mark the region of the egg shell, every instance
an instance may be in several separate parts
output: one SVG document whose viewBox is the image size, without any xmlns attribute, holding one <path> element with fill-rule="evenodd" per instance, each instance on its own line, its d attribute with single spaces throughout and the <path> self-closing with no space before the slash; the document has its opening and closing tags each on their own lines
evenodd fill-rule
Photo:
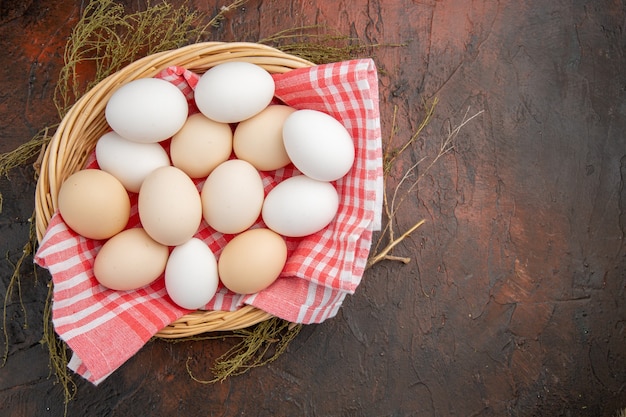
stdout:
<svg viewBox="0 0 626 417">
<path fill-rule="evenodd" d="M 258 292 L 270 286 L 279 276 L 286 262 L 287 256 L 287 248 L 284 238 L 271 230 L 264 228 L 254 228 L 239 234 L 226 244 L 221 253 L 218 260 L 218 271 L 220 279 L 224 286 L 235 293 L 244 294 L 250 294 Z"/>
<path fill-rule="evenodd" d="M 130 199 L 128 193 L 120 181 L 107 172 L 97 169 L 85 169 L 76 172 L 68 177 L 61 185 L 58 195 L 58 208 L 62 218 L 69 228 L 84 237 L 98 240 L 107 239 L 123 230 L 128 222 L 130 214 Z"/>
<path fill-rule="evenodd" d="M 262 111 L 272 100 L 275 90 L 274 80 L 266 70 L 259 66 L 252 63 L 240 61 L 231 61 L 214 66 L 205 72 L 200 78 L 194 90 L 195 102 L 201 113 L 213 120 L 225 123 L 236 123 L 249 118 Z"/>
<path fill-rule="evenodd" d="M 170 154 L 173 165 L 179 168 L 192 178 L 199 178 L 208 176 L 213 169 L 223 162 L 229 159 L 232 152 L 233 134 L 230 125 L 214 121 L 199 113 L 190 116 L 180 130 L 173 136 L 170 146 Z"/>
<path fill-rule="evenodd" d="M 233 138 L 233 149 L 237 158 L 248 161 L 260 171 L 269 171 L 279 169 L 289 164 L 290 160 L 284 146 L 282 134 L 283 125 L 288 116 L 297 110 L 285 105 L 270 105 L 258 114 L 239 123 L 235 130 Z"/>
<path fill-rule="evenodd" d="M 189 110 L 186 98 L 182 92 L 170 82 L 156 78 L 140 78 L 123 85 L 113 93 L 107 102 L 105 110 L 105 117 L 110 127 L 120 135 L 129 140 L 144 143 L 150 143 L 159 142 L 169 138 L 177 132 L 183 125 L 187 118 Z"/>
<path fill-rule="evenodd" d="M 330 224 L 338 211 L 339 203 L 339 196 L 334 186 L 328 182 L 318 181 L 303 175 L 297 175 L 283 181 L 274 187 L 265 198 L 262 210 L 262 218 L 267 227 L 279 234 L 290 237 L 302 237 L 318 232 Z"/>
<path fill-rule="evenodd" d="M 201 239 L 193 238 L 188 241 L 174 248 L 169 257 L 165 270 L 165 284 L 167 293 L 178 306 L 192 310 L 198 309 L 204 306 L 214 297 L 219 283 L 216 258 L 208 246 Z"/>
<path fill-rule="evenodd" d="M 291 161 L 303 174 L 320 181 L 335 181 L 348 173 L 354 163 L 355 155 L 354 143 L 349 132 L 337 119 L 323 112 L 307 109 L 303 109 L 292 113 L 286 120 L 283 127 L 283 140 L 286 151 Z"/>
<path fill-rule="evenodd" d="M 248 162 L 236 159 L 231 159 L 221 164 L 210 173 L 202 187 L 201 194 L 203 217 L 212 228 L 221 233 L 230 234 L 240 233 L 252 226 L 259 217 L 263 203 L 264 195 L 263 183 L 259 172 Z"/>
<path fill-rule="evenodd" d="M 157 143 L 140 143 L 128 140 L 122 137 L 114 131 L 105 134 L 97 141 L 96 148 L 96 158 L 100 168 L 116 177 L 128 191 L 137 193 L 147 175 L 157 168 L 170 165 L 170 160 L 164 148 Z"/>
<path fill-rule="evenodd" d="M 134 290 L 150 284 L 163 274 L 169 256 L 169 248 L 156 242 L 141 228 L 130 228 L 117 234 L 105 242 L 101 249 L 97 253 L 94 264 L 94 274 L 99 283 L 112 290 Z"/>
<path fill-rule="evenodd" d="M 139 192 L 138 201 L 138 209 L 140 221 L 145 230 L 153 239 L 162 244 L 170 246 L 177 246 L 187 241 L 196 233 L 202 219 L 202 207 L 199 193 L 193 181 L 181 170 L 172 166 L 157 168 L 144 181 Z"/>
</svg>

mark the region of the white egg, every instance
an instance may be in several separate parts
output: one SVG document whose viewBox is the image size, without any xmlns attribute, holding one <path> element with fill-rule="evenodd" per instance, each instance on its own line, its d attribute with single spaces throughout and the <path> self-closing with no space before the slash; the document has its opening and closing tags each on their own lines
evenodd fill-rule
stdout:
<svg viewBox="0 0 626 417">
<path fill-rule="evenodd" d="M 291 161 L 303 174 L 320 181 L 335 181 L 348 173 L 354 163 L 355 155 L 354 143 L 348 131 L 337 119 L 323 112 L 305 109 L 297 111 L 288 116 L 283 126 L 283 139 L 286 151 Z"/>
<path fill-rule="evenodd" d="M 115 132 L 108 132 L 99 139 L 96 145 L 96 158 L 100 169 L 111 174 L 119 180 L 129 192 L 138 192 L 144 179 L 153 171 L 160 167 L 170 165 L 170 161 L 166 151 L 162 146 L 157 143 L 139 143 L 125 139 Z"/>
<path fill-rule="evenodd" d="M 155 78 L 142 78 L 131 81 L 122 86 L 113 93 L 106 104 L 105 115 L 107 121 L 111 128 L 121 136 L 129 140 L 144 143 L 154 143 L 170 138 L 182 127 L 187 118 L 189 109 L 186 98 L 182 92 L 170 82 Z"/>
<path fill-rule="evenodd" d="M 200 111 L 207 117 L 215 121 L 225 123 L 236 123 L 252 117 L 268 106 L 273 97 L 275 89 L 274 81 L 270 74 L 260 66 L 247 62 L 234 61 L 219 64 L 211 68 L 201 76 L 194 90 L 195 101 Z"/>
<path fill-rule="evenodd" d="M 339 197 L 336 189 L 331 183 L 318 181 L 303 175 L 299 175 L 284 180 L 269 192 L 265 199 L 262 209 L 262 218 L 268 228 L 284 236 L 293 237 L 300 237 L 309 235 L 321 230 L 331 222 L 337 213 L 339 205 Z"/>
<path fill-rule="evenodd" d="M 167 293 L 175 303 L 181 307 L 192 310 L 202 308 L 213 298 L 217 290 L 219 281 L 218 276 L 217 261 L 212 251 L 201 239 L 193 238 L 183 244 L 174 248 L 170 255 L 165 268 L 165 284 Z"/>
</svg>

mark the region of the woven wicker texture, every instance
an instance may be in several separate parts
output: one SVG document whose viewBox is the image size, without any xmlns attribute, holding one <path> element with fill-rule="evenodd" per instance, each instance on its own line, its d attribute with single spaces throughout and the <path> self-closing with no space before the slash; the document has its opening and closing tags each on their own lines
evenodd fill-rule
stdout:
<svg viewBox="0 0 626 417">
<path fill-rule="evenodd" d="M 159 53 L 137 60 L 103 80 L 79 99 L 66 114 L 44 151 L 36 190 L 35 207 L 37 240 L 41 241 L 45 233 L 49 222 L 58 207 L 57 197 L 61 184 L 72 174 L 82 168 L 95 147 L 97 141 L 109 128 L 105 118 L 105 109 L 107 101 L 114 91 L 122 85 L 139 78 L 153 77 L 162 70 L 170 66 L 180 66 L 199 74 L 218 64 L 231 61 L 245 61 L 259 65 L 272 73 L 283 73 L 290 70 L 315 65 L 309 61 L 290 55 L 268 46 L 252 43 L 235 43 L 208 42 L 189 45 L 175 50 Z M 185 315 L 156 334 L 157 337 L 170 338 L 181 338 L 212 331 L 224 331 L 245 328 L 270 318 L 270 314 L 253 307 L 247 306 L 234 312 L 214 311 L 198 311 Z"/>
</svg>

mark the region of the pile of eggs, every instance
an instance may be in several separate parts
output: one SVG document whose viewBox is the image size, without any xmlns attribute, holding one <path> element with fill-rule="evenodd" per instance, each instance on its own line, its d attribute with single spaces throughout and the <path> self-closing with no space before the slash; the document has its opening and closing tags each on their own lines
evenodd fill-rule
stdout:
<svg viewBox="0 0 626 417">
<path fill-rule="evenodd" d="M 111 130 L 98 139 L 95 151 L 99 169 L 86 168 L 73 174 L 63 182 L 58 195 L 58 209 L 67 226 L 83 237 L 104 241 L 95 258 L 93 272 L 98 282 L 109 289 L 123 291 L 137 289 L 150 284 L 164 274 L 167 294 L 179 306 L 188 309 L 200 309 L 213 298 L 221 282 L 228 290 L 241 294 L 252 294 L 268 287 L 278 278 L 287 260 L 286 237 L 304 237 L 322 230 L 332 222 L 339 208 L 339 196 L 333 182 L 346 175 L 354 163 L 355 151 L 351 135 L 340 122 L 328 114 L 313 110 L 297 110 L 284 104 L 273 104 L 275 85 L 272 76 L 261 67 L 248 62 L 227 62 L 215 66 L 200 76 L 194 91 L 195 103 L 200 112 L 191 115 L 186 97 L 173 83 L 157 78 L 142 78 L 127 83 L 113 93 L 106 105 L 105 116 Z M 215 231 L 231 236 L 217 257 L 204 241 L 195 236 L 203 220 Z M 266 194 L 260 172 L 279 170 L 292 163 L 299 173 L 283 180 Z M 136 201 L 140 225 L 127 228 L 131 214 L 131 201 Z M 263 226 L 253 228 L 260 218 Z"/>
</svg>

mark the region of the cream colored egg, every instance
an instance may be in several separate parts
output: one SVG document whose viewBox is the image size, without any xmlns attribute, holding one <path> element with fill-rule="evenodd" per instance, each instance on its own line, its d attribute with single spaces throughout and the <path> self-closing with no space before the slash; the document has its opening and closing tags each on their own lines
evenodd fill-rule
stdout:
<svg viewBox="0 0 626 417">
<path fill-rule="evenodd" d="M 105 243 L 96 255 L 94 266 L 94 274 L 99 283 L 110 289 L 117 290 L 134 290 L 150 284 L 163 274 L 168 259 L 169 251 L 168 247 L 155 242 L 142 228 L 132 228 L 123 231 L 114 236 Z"/>
<path fill-rule="evenodd" d="M 199 194 L 193 181 L 181 170 L 172 166 L 157 168 L 144 181 L 139 192 L 138 203 L 138 210 L 141 224 L 152 238 L 163 245 L 172 246 L 180 245 L 190 239 L 197 231 L 202 218 L 202 207 Z"/>
<path fill-rule="evenodd" d="M 258 292 L 270 286 L 279 276 L 286 262 L 287 256 L 287 248 L 284 238 L 269 229 L 261 228 L 248 230 L 236 236 L 223 249 L 218 260 L 218 271 L 221 282 L 231 291 L 241 294 L 250 294 Z"/>
<path fill-rule="evenodd" d="M 264 171 L 276 170 L 285 166 L 290 163 L 283 141 L 282 131 L 284 122 L 290 114 L 297 110 L 285 105 L 270 105 L 260 113 L 238 124 L 235 130 L 233 140 L 233 148 L 236 156 L 249 162 L 259 170 Z"/>
<path fill-rule="evenodd" d="M 210 226 L 219 232 L 229 234 L 239 233 L 251 227 L 259 217 L 264 197 L 263 183 L 259 172 L 248 162 L 236 159 L 232 159 L 221 164 L 210 173 L 202 187 L 201 194 L 203 217 Z"/>
<path fill-rule="evenodd" d="M 78 234 L 88 238 L 100 240 L 109 238 L 123 230 L 128 222 L 130 213 L 130 201 L 128 193 L 120 181 L 110 174 L 104 171 L 96 169 L 87 169 L 75 172 L 63 182 L 58 194 L 58 209 L 65 223 Z"/>
<path fill-rule="evenodd" d="M 181 129 L 173 136 L 170 147 L 170 154 L 173 165 L 179 168 L 192 178 L 199 178 L 208 176 L 213 169 L 230 157 L 232 150 L 233 133 L 229 124 L 216 122 L 199 113 L 189 117 Z"/>
</svg>

